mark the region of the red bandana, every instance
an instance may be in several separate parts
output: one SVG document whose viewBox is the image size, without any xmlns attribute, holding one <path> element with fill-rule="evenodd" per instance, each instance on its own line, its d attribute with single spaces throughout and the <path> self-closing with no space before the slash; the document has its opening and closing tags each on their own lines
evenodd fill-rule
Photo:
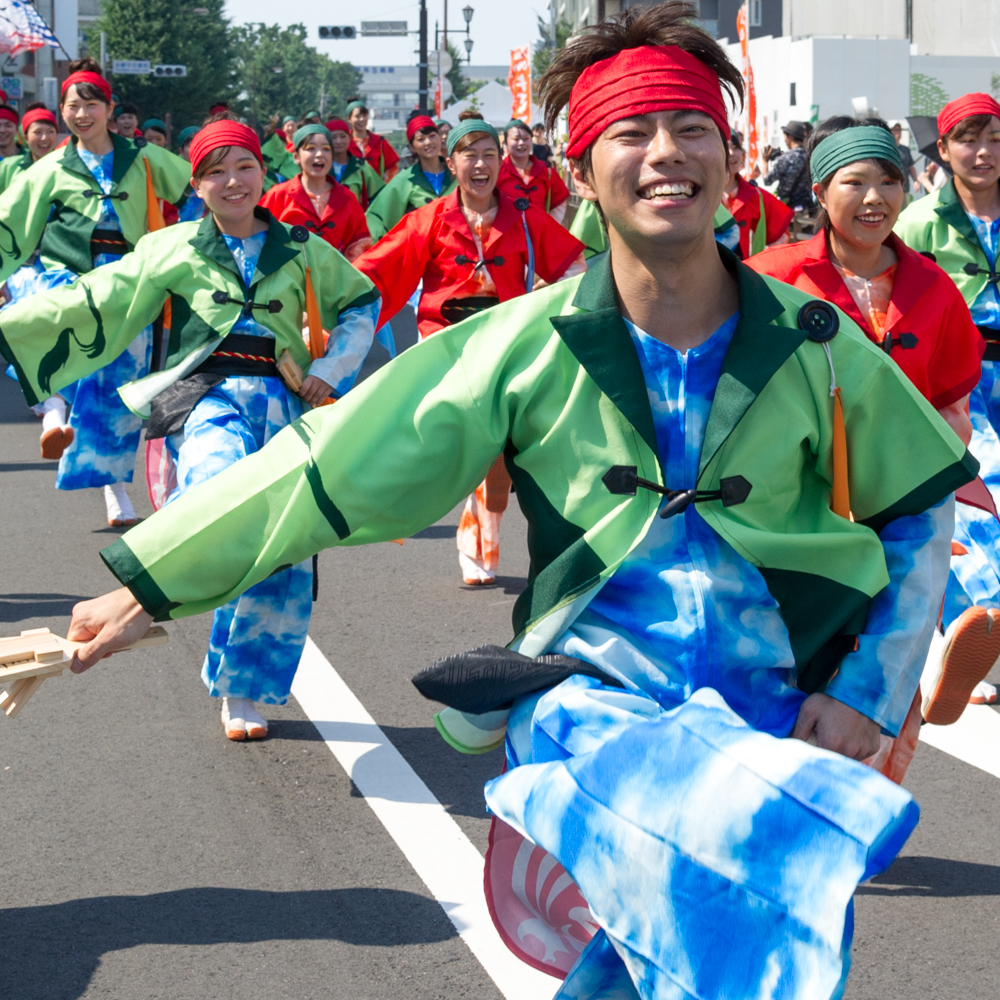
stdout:
<svg viewBox="0 0 1000 1000">
<path fill-rule="evenodd" d="M 432 119 L 427 116 L 417 116 L 410 120 L 407 124 L 406 132 L 408 141 L 412 141 L 415 134 L 419 131 L 426 128 L 437 130 L 437 127 Z"/>
<path fill-rule="evenodd" d="M 45 108 L 37 108 L 26 112 L 22 120 L 22 129 L 26 134 L 30 125 L 36 122 L 42 121 L 48 123 L 57 128 L 58 127 L 56 118 L 53 112 Z"/>
<path fill-rule="evenodd" d="M 331 132 L 336 131 L 342 131 L 350 135 L 351 133 L 351 127 L 346 121 L 338 119 L 327 121 L 326 126 L 327 130 Z"/>
<path fill-rule="evenodd" d="M 64 97 L 70 87 L 76 84 L 87 83 L 92 84 L 98 88 L 105 97 L 108 103 L 111 103 L 112 92 L 111 87 L 107 80 L 99 74 L 86 71 L 81 71 L 70 74 L 62 84 L 61 93 Z"/>
<path fill-rule="evenodd" d="M 214 150 L 224 147 L 238 146 L 249 151 L 263 164 L 260 142 L 255 131 L 242 123 L 230 120 L 219 120 L 203 127 L 192 140 L 189 152 L 192 175 L 196 172 L 198 165 L 205 156 Z"/>
<path fill-rule="evenodd" d="M 984 93 L 969 93 L 945 105 L 938 115 L 937 120 L 939 134 L 943 136 L 953 129 L 958 123 L 968 117 L 985 114 L 1000 117 L 1000 104 L 992 97 Z"/>
<path fill-rule="evenodd" d="M 578 159 L 608 126 L 625 118 L 658 111 L 697 110 L 710 116 L 727 142 L 730 136 L 726 109 L 718 77 L 705 63 L 676 46 L 643 46 L 622 51 L 585 69 L 573 86 L 569 106 L 569 142 L 566 153 L 569 158 Z"/>
<path fill-rule="evenodd" d="M 19 120 L 17 113 L 14 109 L 7 107 L 0 106 L 0 119 L 11 121 L 16 125 Z"/>
</svg>

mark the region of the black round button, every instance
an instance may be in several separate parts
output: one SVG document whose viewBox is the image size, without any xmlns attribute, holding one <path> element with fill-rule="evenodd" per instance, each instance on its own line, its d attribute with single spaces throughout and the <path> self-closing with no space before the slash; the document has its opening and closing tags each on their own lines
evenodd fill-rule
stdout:
<svg viewBox="0 0 1000 1000">
<path fill-rule="evenodd" d="M 530 202 L 528 198 L 520 197 L 515 200 L 514 205 L 517 210 L 522 212 L 527 210 L 530 206 Z"/>
<path fill-rule="evenodd" d="M 309 233 L 305 226 L 299 225 L 295 225 L 290 228 L 290 236 L 292 240 L 298 243 L 304 243 L 308 241 Z"/>
<path fill-rule="evenodd" d="M 804 331 L 808 339 L 820 343 L 829 341 L 836 335 L 839 329 L 839 317 L 834 307 L 827 302 L 820 300 L 813 300 L 801 306 L 797 317 L 799 328 Z"/>
<path fill-rule="evenodd" d="M 133 140 L 135 147 L 141 149 L 147 145 L 147 141 L 144 137 L 140 136 L 136 136 Z"/>
<path fill-rule="evenodd" d="M 936 262 L 937 259 L 935 254 L 930 251 L 921 251 L 919 255 L 923 256 L 932 262 Z"/>
</svg>

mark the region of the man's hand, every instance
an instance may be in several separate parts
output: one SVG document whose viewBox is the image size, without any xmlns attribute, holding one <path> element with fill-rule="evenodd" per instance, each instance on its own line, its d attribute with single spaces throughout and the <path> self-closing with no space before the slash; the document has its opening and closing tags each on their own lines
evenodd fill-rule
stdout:
<svg viewBox="0 0 1000 1000">
<path fill-rule="evenodd" d="M 67 639 L 88 643 L 75 652 L 71 668 L 74 673 L 82 673 L 101 659 L 120 649 L 126 648 L 144 637 L 152 624 L 152 616 L 145 612 L 127 588 L 122 588 L 98 598 L 77 604 L 74 608 Z"/>
<path fill-rule="evenodd" d="M 825 694 L 815 693 L 806 698 L 801 707 L 791 737 L 815 743 L 823 749 L 833 751 L 855 760 L 863 760 L 878 752 L 880 745 L 880 728 L 878 724 L 850 707 Z"/>
<path fill-rule="evenodd" d="M 310 375 L 305 378 L 298 394 L 309 406 L 317 407 L 330 395 L 331 387 L 328 383 L 315 376 Z"/>
</svg>

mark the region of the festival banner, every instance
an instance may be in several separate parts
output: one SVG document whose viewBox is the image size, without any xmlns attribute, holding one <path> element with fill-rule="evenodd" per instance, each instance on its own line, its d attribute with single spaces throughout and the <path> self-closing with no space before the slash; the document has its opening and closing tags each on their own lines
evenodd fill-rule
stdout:
<svg viewBox="0 0 1000 1000">
<path fill-rule="evenodd" d="M 749 53 L 749 0 L 745 0 L 737 15 L 737 29 L 743 61 L 743 73 L 746 91 L 745 96 L 746 121 L 744 141 L 746 155 L 744 175 L 747 179 L 752 178 L 758 160 L 758 144 L 756 99 L 752 69 Z"/>
<path fill-rule="evenodd" d="M 435 83 L 434 96 L 434 115 L 435 119 L 440 119 L 442 112 L 442 80 L 441 76 L 437 76 Z"/>
<path fill-rule="evenodd" d="M 508 83 L 512 96 L 512 119 L 521 119 L 530 125 L 531 93 L 531 79 L 530 50 L 528 45 L 511 51 L 511 59 Z"/>
</svg>

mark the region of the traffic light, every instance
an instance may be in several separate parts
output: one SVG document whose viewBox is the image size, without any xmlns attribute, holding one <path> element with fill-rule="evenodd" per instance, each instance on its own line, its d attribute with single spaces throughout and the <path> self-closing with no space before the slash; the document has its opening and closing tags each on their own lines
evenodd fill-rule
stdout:
<svg viewBox="0 0 1000 1000">
<path fill-rule="evenodd" d="M 187 77 L 187 69 L 186 65 L 157 64 L 152 67 L 152 76 L 164 78 L 169 77 Z"/>
<path fill-rule="evenodd" d="M 319 38 L 326 40 L 355 39 L 357 33 L 355 26 L 319 26 Z"/>
</svg>

